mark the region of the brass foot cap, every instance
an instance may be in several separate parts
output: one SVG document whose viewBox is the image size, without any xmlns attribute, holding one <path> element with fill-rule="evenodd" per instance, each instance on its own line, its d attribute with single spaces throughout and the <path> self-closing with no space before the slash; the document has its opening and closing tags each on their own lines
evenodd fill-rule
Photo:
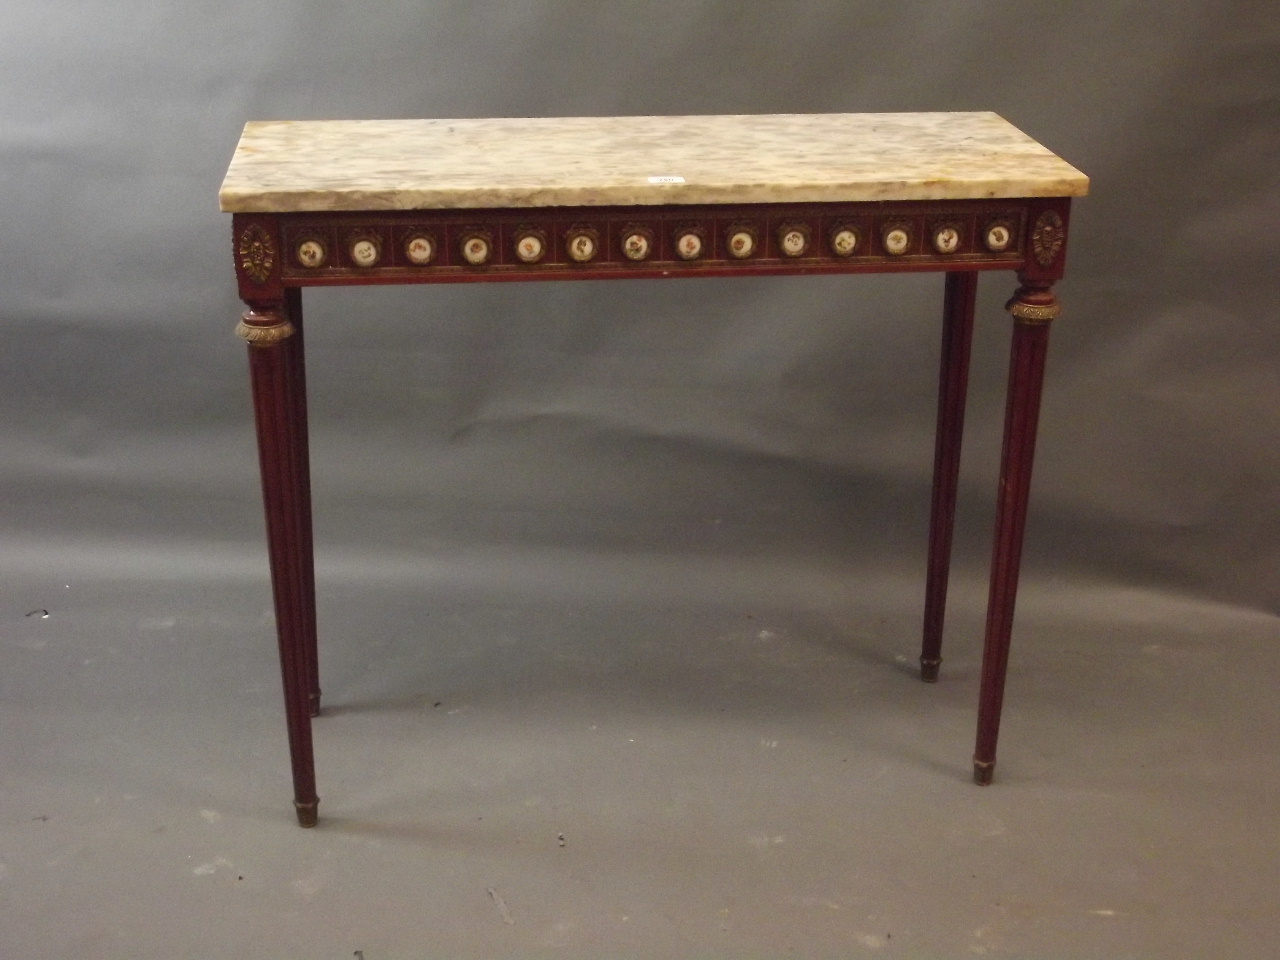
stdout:
<svg viewBox="0 0 1280 960">
<path fill-rule="evenodd" d="M 992 784 L 995 762 L 993 761 L 986 762 L 974 760 L 974 782 L 980 785 L 986 786 Z"/>
<path fill-rule="evenodd" d="M 298 821 L 301 826 L 307 828 L 313 827 L 317 824 L 318 816 L 318 800 L 307 803 L 302 803 L 295 801 L 294 805 L 296 810 Z"/>
<path fill-rule="evenodd" d="M 920 673 L 921 679 L 927 683 L 935 683 L 938 679 L 941 659 L 929 659 L 921 658 L 920 663 L 921 668 Z"/>
</svg>

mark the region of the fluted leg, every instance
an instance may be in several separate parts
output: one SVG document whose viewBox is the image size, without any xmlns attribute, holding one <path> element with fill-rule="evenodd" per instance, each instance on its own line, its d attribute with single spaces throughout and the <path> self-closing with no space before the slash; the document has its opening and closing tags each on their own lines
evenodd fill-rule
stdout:
<svg viewBox="0 0 1280 960">
<path fill-rule="evenodd" d="M 306 668 L 310 716 L 319 716 L 321 697 L 319 679 L 313 551 L 305 363 L 304 330 L 300 288 L 290 288 L 285 291 L 286 316 L 294 327 L 294 335 L 284 343 L 288 367 L 289 405 L 293 440 L 293 476 L 297 485 L 296 509 L 299 537 L 298 564 L 302 651 Z"/>
<path fill-rule="evenodd" d="M 946 274 L 945 287 L 942 349 L 933 477 L 933 486 L 920 678 L 929 683 L 938 679 L 953 533 L 978 273 L 954 271 Z"/>
<path fill-rule="evenodd" d="M 1021 286 L 1008 304 L 1014 323 L 997 511 L 997 518 L 982 669 L 978 725 L 974 762 L 974 780 L 983 786 L 992 782 L 1018 580 L 1050 323 L 1059 310 L 1049 282 L 1032 282 L 1023 277 Z"/>
<path fill-rule="evenodd" d="M 292 301 L 253 303 L 236 331 L 247 340 L 264 499 L 274 602 L 297 816 L 302 827 L 316 825 L 318 798 L 316 794 L 311 729 L 311 697 L 314 673 L 314 632 L 314 589 L 311 583 L 310 516 L 306 462 L 305 416 L 299 331 L 290 318 Z"/>
</svg>

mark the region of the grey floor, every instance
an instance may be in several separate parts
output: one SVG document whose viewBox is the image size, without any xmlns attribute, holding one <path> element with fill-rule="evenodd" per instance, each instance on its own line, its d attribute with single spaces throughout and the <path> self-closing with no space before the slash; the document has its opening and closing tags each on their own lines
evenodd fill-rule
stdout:
<svg viewBox="0 0 1280 960">
<path fill-rule="evenodd" d="M 315 722 L 321 825 L 305 831 L 293 819 L 265 563 L 253 534 L 204 542 L 15 542 L 2 554 L 0 714 L 0 955 L 18 958 L 782 957 L 1274 957 L 1279 930 L 1276 618 L 1210 603 L 1030 571 L 1020 604 L 996 785 L 983 790 L 969 782 L 984 588 L 979 570 L 957 573 L 942 682 L 928 687 L 914 678 L 920 599 L 919 571 L 827 552 L 767 551 L 767 537 L 707 538 L 700 552 L 614 542 L 595 547 L 421 539 L 397 546 L 385 515 L 389 548 L 321 548 L 319 580 L 325 715 Z"/>
</svg>

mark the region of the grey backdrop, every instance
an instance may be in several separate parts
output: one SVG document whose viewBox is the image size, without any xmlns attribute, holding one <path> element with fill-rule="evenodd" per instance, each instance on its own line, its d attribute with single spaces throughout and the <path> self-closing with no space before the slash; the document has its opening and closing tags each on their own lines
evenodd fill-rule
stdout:
<svg viewBox="0 0 1280 960">
<path fill-rule="evenodd" d="M 237 315 L 227 216 L 217 212 L 216 189 L 246 119 L 950 110 L 995 110 L 1090 175 L 1093 193 L 1076 203 L 1062 317 L 1054 326 L 1026 553 L 1025 598 L 1049 612 L 1092 604 L 1123 622 L 1143 621 L 1161 603 L 1258 613 L 1273 640 L 1277 608 L 1280 295 L 1280 15 L 1272 2 L 713 2 L 196 2 L 7 2 L 0 49 L 0 605 L 10 639 L 32 628 L 28 612 L 64 607 L 80 582 L 183 583 L 212 597 L 225 581 L 247 584 L 256 615 L 266 607 L 266 571 L 243 345 L 231 334 Z M 605 594 L 663 607 L 708 596 L 746 603 L 764 595 L 803 601 L 917 590 L 922 575 L 936 385 L 940 276 L 390 289 L 306 294 L 318 548 L 322 587 L 428 582 L 437 590 L 485 588 L 565 603 Z M 957 621 L 943 656 L 976 656 L 999 450 L 1012 276 L 982 277 L 956 545 Z M 31 681 L 25 656 L 5 644 L 10 698 Z M 321 612 L 326 638 L 377 616 L 375 604 L 350 625 L 332 604 Z M 374 697 L 352 666 L 343 692 Z M 144 609 L 121 587 L 119 613 Z M 258 622 L 250 640 L 269 645 L 269 624 Z M 1031 641 L 1015 627 L 1014 664 Z M 893 626 L 913 645 L 911 619 Z"/>
<path fill-rule="evenodd" d="M 253 496 L 243 357 L 229 332 L 238 309 L 228 270 L 228 218 L 216 212 L 216 189 L 244 119 L 295 118 L 995 109 L 1092 176 L 1093 195 L 1077 203 L 1063 321 L 1055 326 L 1028 547 L 1030 573 L 1107 580 L 1275 610 L 1277 407 L 1276 247 L 1267 229 L 1277 216 L 1277 14 L 1268 2 L 1025 4 L 814 4 L 628 3 L 178 4 L 10 3 L 0 60 L 3 362 L 0 461 L 8 503 L 6 549 L 42 551 L 53 541 L 131 543 L 142 534 L 177 546 L 248 534 L 208 501 L 238 508 Z M 483 448 L 509 466 L 565 442 L 588 461 L 645 441 L 721 464 L 743 457 L 807 465 L 917 504 L 930 465 L 938 278 L 904 280 L 545 286 L 311 295 L 319 495 L 330 513 L 385 498 L 482 500 L 487 509 L 540 501 L 583 479 L 582 465 L 503 469 L 471 460 L 447 477 L 429 467 L 439 451 Z M 984 563 L 1008 325 L 1000 307 L 1010 280 L 984 277 L 964 470 L 960 560 Z M 636 495 L 583 482 L 572 502 L 592 514 L 598 497 Z M 918 551 L 917 529 L 900 546 Z"/>
</svg>

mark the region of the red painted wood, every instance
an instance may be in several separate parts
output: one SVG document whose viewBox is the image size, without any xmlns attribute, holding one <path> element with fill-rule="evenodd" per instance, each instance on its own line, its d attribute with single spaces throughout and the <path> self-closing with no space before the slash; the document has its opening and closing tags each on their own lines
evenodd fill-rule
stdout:
<svg viewBox="0 0 1280 960">
<path fill-rule="evenodd" d="M 248 345 L 273 592 L 297 817 L 303 826 L 314 826 L 318 801 L 315 784 L 309 697 L 310 690 L 305 639 L 304 591 L 300 558 L 302 542 L 309 541 L 310 533 L 301 529 L 304 519 L 310 519 L 300 505 L 305 483 L 298 470 L 296 363 L 291 357 L 293 336 L 270 346 Z M 270 323 L 287 317 L 286 304 L 256 304 L 245 322 Z"/>
<path fill-rule="evenodd" d="M 992 782 L 1016 599 L 1049 332 L 1049 323 L 1015 320 L 1013 335 L 989 599 L 982 667 L 977 737 L 974 758 L 974 778 L 980 785 Z M 1042 291 L 1036 301 L 1044 303 Z"/>
<path fill-rule="evenodd" d="M 952 544 L 978 275 L 973 272 L 948 272 L 945 283 L 943 334 L 933 477 L 933 483 L 921 665 L 921 677 L 927 682 L 936 682 L 939 670 Z"/>
<path fill-rule="evenodd" d="M 305 348 L 301 291 L 295 287 L 285 290 L 285 311 L 296 332 L 282 344 L 286 354 L 289 395 L 287 403 L 291 420 L 292 468 L 298 487 L 295 495 L 296 527 L 299 534 L 295 560 L 300 587 L 298 594 L 298 613 L 302 652 L 306 669 L 310 716 L 319 716 L 321 691 L 319 682 L 313 548 L 305 363 Z"/>
<path fill-rule="evenodd" d="M 870 263 L 799 262 L 795 263 L 666 263 L 658 265 L 627 266 L 620 264 L 574 267 L 563 265 L 536 270 L 502 266 L 449 268 L 434 272 L 411 271 L 401 268 L 367 271 L 343 270 L 324 275 L 288 275 L 283 281 L 286 286 L 309 287 L 510 282 L 659 279 L 685 278 L 906 273 L 966 271 L 1016 270 L 1022 265 L 1019 260 L 987 261 L 955 259 L 945 262 L 930 258 L 902 258 Z"/>
</svg>

